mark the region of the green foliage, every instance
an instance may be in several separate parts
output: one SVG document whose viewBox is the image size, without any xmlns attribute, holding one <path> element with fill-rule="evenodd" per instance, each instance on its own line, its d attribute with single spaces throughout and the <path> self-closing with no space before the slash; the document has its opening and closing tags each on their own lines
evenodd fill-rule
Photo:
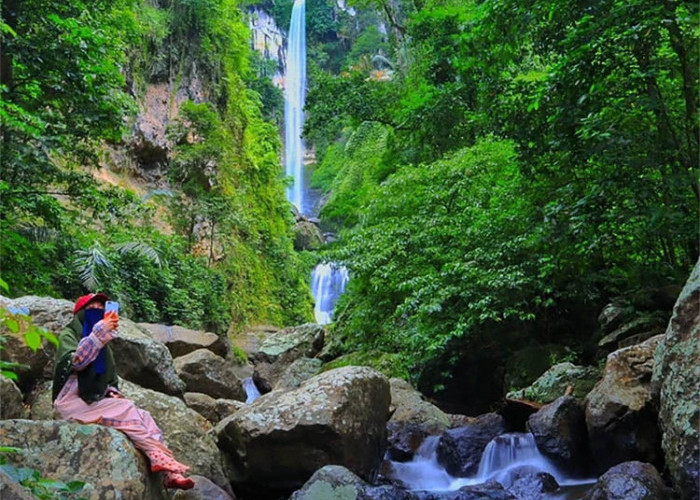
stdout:
<svg viewBox="0 0 700 500">
<path fill-rule="evenodd" d="M 65 483 L 45 478 L 41 475 L 40 471 L 31 468 L 17 467 L 11 464 L 7 464 L 4 457 L 0 457 L 0 469 L 12 479 L 27 489 L 36 498 L 43 500 L 85 500 L 85 497 L 79 496 L 85 485 L 84 481 L 72 481 Z M 0 452 L 10 452 L 14 453 L 23 451 L 17 448 L 3 447 Z"/>
</svg>

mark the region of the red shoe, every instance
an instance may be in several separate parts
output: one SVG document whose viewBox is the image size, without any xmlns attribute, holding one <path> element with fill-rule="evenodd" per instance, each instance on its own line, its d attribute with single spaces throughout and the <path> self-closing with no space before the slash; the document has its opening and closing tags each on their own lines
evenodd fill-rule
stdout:
<svg viewBox="0 0 700 500">
<path fill-rule="evenodd" d="M 165 487 L 169 488 L 187 490 L 191 489 L 195 486 L 195 482 L 190 478 L 185 477 L 180 474 L 172 473 L 166 473 L 165 478 Z"/>
</svg>

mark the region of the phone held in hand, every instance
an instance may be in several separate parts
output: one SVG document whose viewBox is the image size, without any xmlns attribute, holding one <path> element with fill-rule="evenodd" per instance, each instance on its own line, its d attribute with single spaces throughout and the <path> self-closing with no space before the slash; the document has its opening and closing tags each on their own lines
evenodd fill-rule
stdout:
<svg viewBox="0 0 700 500">
<path fill-rule="evenodd" d="M 119 309 L 119 303 L 114 301 L 107 301 L 105 304 L 105 315 L 104 313 L 105 318 L 108 318 L 113 317 L 118 319 Z"/>
</svg>

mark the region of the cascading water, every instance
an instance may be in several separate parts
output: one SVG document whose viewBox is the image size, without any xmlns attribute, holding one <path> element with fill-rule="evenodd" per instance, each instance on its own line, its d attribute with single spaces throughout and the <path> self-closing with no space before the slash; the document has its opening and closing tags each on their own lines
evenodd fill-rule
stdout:
<svg viewBox="0 0 700 500">
<path fill-rule="evenodd" d="M 301 137 L 303 127 L 304 115 L 303 111 L 305 98 L 306 82 L 306 40 L 305 17 L 305 0 L 295 0 L 292 12 L 288 42 L 287 71 L 285 79 L 285 175 L 294 179 L 293 185 L 287 188 L 287 198 L 302 214 L 304 210 L 304 168 L 303 164 L 304 154 L 304 144 Z"/>
<path fill-rule="evenodd" d="M 243 379 L 242 384 L 247 396 L 245 403 L 247 404 L 251 403 L 257 399 L 261 395 L 259 391 L 252 378 L 248 376 L 248 378 Z"/>
<path fill-rule="evenodd" d="M 477 474 L 468 478 L 455 478 L 449 475 L 437 461 L 437 448 L 439 437 L 433 436 L 426 438 L 410 462 L 390 462 L 389 476 L 413 490 L 430 491 L 455 491 L 464 486 L 480 484 L 490 481 L 497 481 L 507 488 L 519 477 L 530 472 L 545 472 L 551 474 L 562 488 L 560 492 L 551 495 L 551 499 L 568 497 L 567 489 L 588 485 L 595 482 L 594 478 L 580 479 L 571 477 L 539 452 L 532 434 L 511 433 L 498 436 L 489 443 L 484 451 Z"/>
<path fill-rule="evenodd" d="M 331 322 L 335 305 L 339 296 L 344 292 L 349 280 L 349 275 L 346 267 L 333 263 L 321 263 L 315 267 L 312 273 L 312 292 L 315 302 L 314 314 L 317 324 L 327 324 Z"/>
</svg>

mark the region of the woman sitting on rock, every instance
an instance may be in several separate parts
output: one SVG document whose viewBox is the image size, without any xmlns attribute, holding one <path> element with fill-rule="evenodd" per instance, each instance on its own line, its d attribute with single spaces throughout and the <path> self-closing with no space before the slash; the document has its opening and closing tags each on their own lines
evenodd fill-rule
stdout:
<svg viewBox="0 0 700 500">
<path fill-rule="evenodd" d="M 191 489 L 194 485 L 193 480 L 182 475 L 190 468 L 174 459 L 172 451 L 164 443 L 162 433 L 149 413 L 136 407 L 134 403 L 122 395 L 117 388 L 118 382 L 113 355 L 108 344 L 113 338 L 118 328 L 118 316 L 104 317 L 105 302 L 109 299 L 105 294 L 89 294 L 79 298 L 75 304 L 73 321 L 60 333 L 53 387 L 54 407 L 61 418 L 87 424 L 99 424 L 111 427 L 123 432 L 149 459 L 152 472 L 165 472 L 165 484 L 168 488 Z"/>
</svg>

